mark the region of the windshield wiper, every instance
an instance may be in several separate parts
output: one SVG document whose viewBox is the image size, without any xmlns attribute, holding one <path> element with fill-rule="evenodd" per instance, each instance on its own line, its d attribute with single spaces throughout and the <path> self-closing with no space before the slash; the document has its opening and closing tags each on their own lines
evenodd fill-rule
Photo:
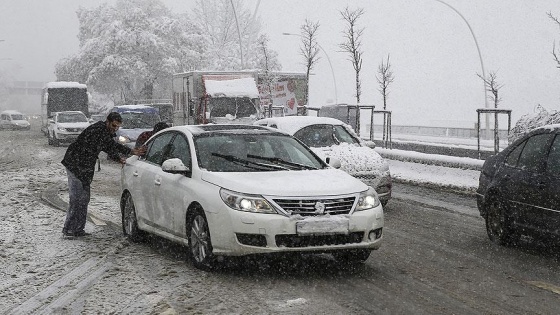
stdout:
<svg viewBox="0 0 560 315">
<path fill-rule="evenodd" d="M 269 169 L 280 170 L 287 170 L 287 168 L 279 165 L 274 165 L 256 162 L 251 161 L 244 159 L 239 158 L 232 155 L 226 155 L 214 152 L 210 154 L 213 156 L 216 156 L 224 159 L 233 163 L 236 163 L 253 169 L 260 170 L 267 170 L 261 167 L 265 167 Z M 253 166 L 259 166 L 262 168 L 257 168 Z"/>
<path fill-rule="evenodd" d="M 287 166 L 298 169 L 308 169 L 315 170 L 319 168 L 315 168 L 317 167 L 287 161 L 277 157 L 268 157 L 249 154 L 248 153 L 247 157 L 257 159 L 259 159 L 272 162 L 278 164 Z"/>
</svg>

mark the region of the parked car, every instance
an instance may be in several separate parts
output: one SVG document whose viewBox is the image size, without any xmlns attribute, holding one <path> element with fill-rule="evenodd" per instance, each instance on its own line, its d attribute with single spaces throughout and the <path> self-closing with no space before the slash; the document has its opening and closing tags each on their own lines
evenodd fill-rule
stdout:
<svg viewBox="0 0 560 315">
<path fill-rule="evenodd" d="M 341 161 L 341 169 L 374 188 L 378 194 L 384 207 L 391 198 L 392 181 L 388 164 L 377 152 L 356 135 L 351 126 L 337 119 L 326 117 L 304 116 L 286 116 L 261 119 L 255 122 L 256 125 L 268 126 L 282 130 L 297 138 L 309 147 L 322 158 L 334 157 Z"/>
<path fill-rule="evenodd" d="M 25 115 L 17 111 L 13 110 L 7 110 L 0 113 L 0 129 L 5 129 L 18 130 L 16 129 L 30 130 L 30 123 L 26 120 Z"/>
<path fill-rule="evenodd" d="M 146 153 L 144 157 L 131 156 L 122 169 L 121 185 L 122 189 L 121 204 L 123 232 L 132 241 L 141 241 L 148 232 L 189 246 L 193 264 L 199 268 L 210 268 L 217 256 L 236 256 L 288 252 L 330 252 L 339 260 L 345 262 L 364 262 L 369 256 L 371 251 L 380 248 L 384 221 L 383 210 L 376 192 L 365 184 L 328 164 L 290 135 L 265 127 L 246 125 L 208 125 L 172 126 L 157 133 L 148 140 Z M 329 159 L 329 163 L 336 165 L 336 159 Z"/>
<path fill-rule="evenodd" d="M 560 236 L 560 125 L 549 125 L 538 128 L 516 140 L 502 151 L 486 160 L 483 165 L 479 180 L 479 186 L 477 190 L 477 203 L 481 216 L 485 218 L 487 234 L 492 241 L 503 245 L 515 243 L 523 234 L 532 235 Z"/>
<path fill-rule="evenodd" d="M 153 130 L 155 124 L 161 121 L 160 118 L 158 109 L 147 105 L 121 105 L 119 106 L 114 106 L 111 111 L 120 113 L 123 121 L 121 126 L 117 131 L 115 140 L 120 143 L 134 149 L 138 136 L 143 132 Z"/>
<path fill-rule="evenodd" d="M 90 121 L 92 124 L 99 121 L 105 121 L 107 116 L 107 114 L 92 114 L 90 117 Z"/>
<path fill-rule="evenodd" d="M 48 132 L 48 144 L 51 145 L 57 146 L 63 143 L 70 143 L 74 141 L 84 129 L 88 127 L 90 124 L 88 119 L 84 113 L 80 111 L 63 111 L 61 112 L 53 112 L 51 117 L 48 120 L 48 124 L 47 128 Z"/>
</svg>

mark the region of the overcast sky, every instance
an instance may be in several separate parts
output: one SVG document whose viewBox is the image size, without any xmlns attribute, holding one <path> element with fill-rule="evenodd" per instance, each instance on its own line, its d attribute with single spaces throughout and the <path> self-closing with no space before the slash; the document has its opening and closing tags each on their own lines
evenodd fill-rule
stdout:
<svg viewBox="0 0 560 315">
<path fill-rule="evenodd" d="M 560 104 L 560 70 L 556 66 L 551 54 L 554 41 L 560 46 L 560 28 L 547 17 L 547 11 L 560 17 L 560 2 L 556 0 L 529 1 L 525 0 L 444 0 L 450 7 L 436 0 L 365 0 L 347 2 L 351 9 L 362 7 L 365 12 L 358 24 L 365 28 L 363 38 L 362 103 L 382 108 L 381 97 L 375 77 L 381 60 L 389 54 L 396 81 L 390 86 L 388 109 L 393 111 L 393 124 L 419 125 L 472 126 L 476 120 L 476 109 L 486 107 L 483 82 L 476 75 L 482 73 L 481 60 L 473 37 L 467 24 L 454 9 L 461 13 L 471 27 L 480 49 L 485 72 L 496 72 L 500 84 L 501 108 L 511 109 L 514 122 L 522 115 L 533 111 L 536 105 L 540 104 L 549 109 L 558 109 Z M 264 31 L 271 37 L 270 46 L 278 52 L 284 71 L 303 72 L 302 58 L 298 53 L 299 37 L 283 36 L 283 32 L 297 33 L 305 18 L 320 22 L 319 43 L 329 58 L 322 53 L 311 82 L 310 104 L 317 106 L 333 102 L 355 104 L 354 71 L 346 56 L 337 46 L 343 41 L 344 24 L 339 15 L 347 3 L 339 0 L 244 0 L 248 8 L 254 10 L 257 5 Z M 12 60 L 0 60 L 0 69 L 18 67 L 16 80 L 54 81 L 54 65 L 60 59 L 78 51 L 78 22 L 75 12 L 79 6 L 94 7 L 106 1 L 96 0 L 0 0 L 0 41 L 0 59 L 7 58 Z M 187 10 L 195 1 L 165 0 L 165 5 L 179 12 Z M 332 61 L 332 70 L 327 59 Z"/>
</svg>

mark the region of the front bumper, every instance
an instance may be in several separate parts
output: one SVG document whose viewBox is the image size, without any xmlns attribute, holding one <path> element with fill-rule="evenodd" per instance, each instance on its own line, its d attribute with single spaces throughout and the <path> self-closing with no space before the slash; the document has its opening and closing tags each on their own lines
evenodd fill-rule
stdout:
<svg viewBox="0 0 560 315">
<path fill-rule="evenodd" d="M 348 227 L 347 232 L 319 233 L 297 233 L 296 222 L 317 217 L 288 217 L 278 214 L 260 214 L 238 211 L 227 208 L 228 216 L 220 211 L 216 213 L 206 213 L 208 219 L 214 254 L 219 255 L 238 256 L 252 254 L 291 252 L 329 252 L 347 249 L 367 249 L 374 250 L 379 248 L 383 240 L 382 231 L 384 220 L 382 205 L 374 208 L 343 216 L 348 219 Z"/>
</svg>

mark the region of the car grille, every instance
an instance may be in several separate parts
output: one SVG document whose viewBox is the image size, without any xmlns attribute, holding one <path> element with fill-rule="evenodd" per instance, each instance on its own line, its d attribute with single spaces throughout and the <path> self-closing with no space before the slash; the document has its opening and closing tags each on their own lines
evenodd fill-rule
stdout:
<svg viewBox="0 0 560 315">
<path fill-rule="evenodd" d="M 292 215 L 298 214 L 304 216 L 310 216 L 326 214 L 334 215 L 347 214 L 351 212 L 356 197 L 341 197 L 343 198 L 321 199 L 273 199 L 273 201 L 285 211 Z"/>
<path fill-rule="evenodd" d="M 275 239 L 277 247 L 291 247 L 289 248 L 298 247 L 320 246 L 331 245 L 338 245 L 358 243 L 362 241 L 364 236 L 364 232 L 355 232 L 347 234 L 323 235 L 308 235 L 304 236 L 300 235 L 276 235 Z"/>
<path fill-rule="evenodd" d="M 352 174 L 352 176 L 360 180 L 366 184 L 370 185 L 374 183 L 377 179 L 377 178 L 375 175 L 371 174 Z"/>
<path fill-rule="evenodd" d="M 81 128 L 67 128 L 65 129 L 69 132 L 80 132 L 84 130 Z"/>
</svg>

